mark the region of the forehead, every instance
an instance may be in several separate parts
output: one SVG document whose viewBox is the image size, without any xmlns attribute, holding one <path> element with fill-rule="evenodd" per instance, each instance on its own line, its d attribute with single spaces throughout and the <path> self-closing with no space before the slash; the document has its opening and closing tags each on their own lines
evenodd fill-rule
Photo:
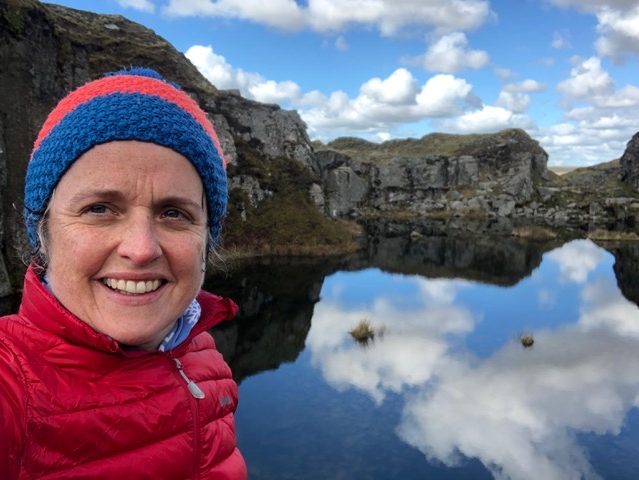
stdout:
<svg viewBox="0 0 639 480">
<path fill-rule="evenodd" d="M 80 191 L 87 188 L 102 188 L 126 192 L 130 190 L 150 189 L 156 194 L 160 193 L 186 195 L 200 198 L 203 191 L 201 179 L 192 164 L 182 155 L 168 148 L 150 143 L 135 141 L 116 141 L 95 146 L 77 159 L 61 179 L 56 189 L 56 194 Z"/>
</svg>

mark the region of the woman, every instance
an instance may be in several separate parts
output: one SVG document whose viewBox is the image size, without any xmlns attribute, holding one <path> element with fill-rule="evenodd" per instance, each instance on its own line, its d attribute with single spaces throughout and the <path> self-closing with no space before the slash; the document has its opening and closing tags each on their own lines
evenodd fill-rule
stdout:
<svg viewBox="0 0 639 480">
<path fill-rule="evenodd" d="M 49 115 L 34 145 L 25 181 L 25 219 L 29 240 L 36 253 L 26 275 L 19 314 L 0 318 L 0 479 L 117 479 L 245 479 L 247 470 L 236 445 L 233 415 L 237 404 L 237 388 L 207 329 L 234 316 L 238 308 L 233 302 L 201 291 L 207 255 L 218 239 L 227 196 L 225 166 L 217 137 L 204 112 L 180 89 L 149 69 L 131 69 L 88 83 L 63 99 Z"/>
</svg>

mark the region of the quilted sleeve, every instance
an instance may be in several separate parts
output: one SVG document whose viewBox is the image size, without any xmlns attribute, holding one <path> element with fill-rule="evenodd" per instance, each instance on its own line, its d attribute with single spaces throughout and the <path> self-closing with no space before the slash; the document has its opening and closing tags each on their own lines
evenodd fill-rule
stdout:
<svg viewBox="0 0 639 480">
<path fill-rule="evenodd" d="M 26 408 L 26 384 L 24 374 L 16 356 L 0 331 L 0 478 L 11 480 L 18 478 L 21 453 L 24 447 L 24 431 Z"/>
</svg>

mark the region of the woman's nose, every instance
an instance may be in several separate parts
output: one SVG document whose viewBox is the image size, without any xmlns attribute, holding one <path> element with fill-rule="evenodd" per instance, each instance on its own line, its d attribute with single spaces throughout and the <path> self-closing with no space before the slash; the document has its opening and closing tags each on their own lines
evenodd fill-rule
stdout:
<svg viewBox="0 0 639 480">
<path fill-rule="evenodd" d="M 162 255 L 162 251 L 152 216 L 148 214 L 144 214 L 131 217 L 122 230 L 122 235 L 118 247 L 118 254 L 128 259 L 138 265 L 143 265 L 148 264 Z"/>
</svg>

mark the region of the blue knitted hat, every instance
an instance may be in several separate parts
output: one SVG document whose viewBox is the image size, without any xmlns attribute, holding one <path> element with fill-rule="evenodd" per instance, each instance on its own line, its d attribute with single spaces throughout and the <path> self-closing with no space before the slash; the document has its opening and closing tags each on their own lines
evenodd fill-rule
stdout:
<svg viewBox="0 0 639 480">
<path fill-rule="evenodd" d="M 207 200 L 209 226 L 213 245 L 219 240 L 222 219 L 226 211 L 227 201 L 227 181 L 224 158 L 215 130 L 202 109 L 177 85 L 167 81 L 152 69 L 133 68 L 111 74 L 80 87 L 62 99 L 49 115 L 36 139 L 27 170 L 25 183 L 24 214 L 29 241 L 34 249 L 40 247 L 36 228 L 47 207 L 54 189 L 64 174 L 79 157 L 96 145 L 118 140 L 136 140 L 153 143 L 170 148 L 183 156 L 192 163 L 202 180 Z"/>
</svg>

